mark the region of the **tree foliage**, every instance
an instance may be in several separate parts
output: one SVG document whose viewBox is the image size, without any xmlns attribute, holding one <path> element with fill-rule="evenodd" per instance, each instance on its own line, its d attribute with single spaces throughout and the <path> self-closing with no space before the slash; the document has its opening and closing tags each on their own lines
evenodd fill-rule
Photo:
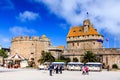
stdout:
<svg viewBox="0 0 120 80">
<path fill-rule="evenodd" d="M 47 62 L 51 62 L 55 61 L 54 55 L 53 57 L 52 54 L 49 52 L 42 51 L 40 59 L 37 61 L 41 63 Z"/>
<path fill-rule="evenodd" d="M 98 58 L 97 57 L 94 53 L 90 51 L 86 51 L 83 55 L 81 62 L 87 63 L 88 62 L 98 62 Z"/>
<path fill-rule="evenodd" d="M 1 48 L 0 52 L 0 56 L 2 56 L 4 58 L 8 57 L 7 53 L 3 50 Z"/>
<path fill-rule="evenodd" d="M 78 62 L 78 60 L 75 56 L 73 59 L 73 62 Z"/>
<path fill-rule="evenodd" d="M 62 55 L 60 56 L 60 60 L 67 63 L 70 62 L 70 58 L 67 58 Z"/>
</svg>

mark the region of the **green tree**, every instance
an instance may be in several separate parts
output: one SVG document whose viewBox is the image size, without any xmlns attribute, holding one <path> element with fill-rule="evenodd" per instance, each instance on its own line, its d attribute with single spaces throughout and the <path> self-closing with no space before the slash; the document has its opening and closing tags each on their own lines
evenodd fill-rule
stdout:
<svg viewBox="0 0 120 80">
<path fill-rule="evenodd" d="M 41 63 L 47 62 L 51 62 L 55 61 L 55 59 L 50 52 L 48 52 L 42 51 L 40 59 L 37 61 Z"/>
<path fill-rule="evenodd" d="M 83 55 L 81 62 L 87 63 L 88 62 L 98 62 L 98 58 L 97 57 L 94 53 L 90 51 L 86 51 Z"/>
<path fill-rule="evenodd" d="M 2 56 L 4 58 L 8 57 L 7 53 L 3 50 L 1 48 L 0 52 L 0 56 Z"/>
<path fill-rule="evenodd" d="M 62 54 L 60 57 L 60 60 L 65 60 L 66 59 Z"/>
<path fill-rule="evenodd" d="M 67 58 L 62 55 L 60 57 L 60 61 L 68 63 L 69 61 L 70 63 L 70 58 Z M 59 60 L 58 59 L 58 61 L 59 61 Z"/>
<path fill-rule="evenodd" d="M 78 60 L 75 56 L 75 58 L 73 58 L 73 62 L 78 62 Z"/>
</svg>

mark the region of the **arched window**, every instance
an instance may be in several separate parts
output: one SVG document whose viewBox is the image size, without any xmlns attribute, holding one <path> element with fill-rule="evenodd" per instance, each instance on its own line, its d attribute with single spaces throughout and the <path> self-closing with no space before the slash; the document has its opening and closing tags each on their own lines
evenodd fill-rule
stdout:
<svg viewBox="0 0 120 80">
<path fill-rule="evenodd" d="M 35 53 L 30 53 L 33 54 Z"/>
</svg>

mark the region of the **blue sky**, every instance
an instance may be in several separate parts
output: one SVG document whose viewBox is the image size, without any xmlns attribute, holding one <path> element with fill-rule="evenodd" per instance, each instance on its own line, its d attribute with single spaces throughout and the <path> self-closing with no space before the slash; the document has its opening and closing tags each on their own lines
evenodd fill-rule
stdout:
<svg viewBox="0 0 120 80">
<path fill-rule="evenodd" d="M 104 0 L 104 2 L 103 2 L 99 0 L 0 0 L 0 45 L 2 45 L 4 47 L 10 47 L 11 43 L 11 39 L 16 36 L 42 36 L 44 33 L 51 41 L 53 46 L 65 45 L 66 47 L 66 37 L 70 28 L 70 27 L 75 26 L 82 25 L 84 20 L 87 18 L 86 12 L 89 12 L 88 18 L 92 21 L 91 22 L 96 29 L 97 29 L 99 33 L 103 35 L 106 40 L 107 37 L 109 41 L 107 43 L 104 39 L 104 43 L 103 46 L 106 47 L 110 47 L 112 48 L 116 47 L 120 47 L 120 37 L 119 39 L 120 31 L 120 15 L 119 17 L 120 11 L 120 1 L 118 0 Z M 109 46 L 108 45 L 109 42 Z"/>
</svg>

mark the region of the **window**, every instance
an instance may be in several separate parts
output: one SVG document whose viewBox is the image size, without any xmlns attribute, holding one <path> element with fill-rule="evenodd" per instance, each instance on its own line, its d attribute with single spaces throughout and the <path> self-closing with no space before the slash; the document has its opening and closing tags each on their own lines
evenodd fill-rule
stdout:
<svg viewBox="0 0 120 80">
<path fill-rule="evenodd" d="M 34 61 L 34 58 L 31 58 L 32 61 Z"/>
<path fill-rule="evenodd" d="M 30 53 L 33 54 L 35 53 Z"/>
<path fill-rule="evenodd" d="M 71 44 L 74 46 L 74 43 Z"/>
<path fill-rule="evenodd" d="M 79 43 L 77 43 L 77 46 L 79 46 Z"/>
<path fill-rule="evenodd" d="M 82 30 L 79 30 L 80 33 Z"/>
<path fill-rule="evenodd" d="M 75 30 L 72 32 L 77 32 Z"/>
</svg>

